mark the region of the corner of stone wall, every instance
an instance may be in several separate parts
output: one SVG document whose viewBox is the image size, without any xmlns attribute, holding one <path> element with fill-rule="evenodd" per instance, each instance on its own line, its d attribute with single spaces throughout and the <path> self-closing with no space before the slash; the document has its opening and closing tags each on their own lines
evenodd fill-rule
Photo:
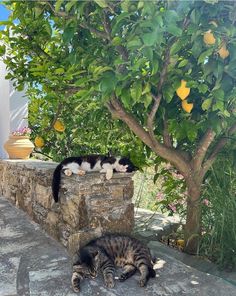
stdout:
<svg viewBox="0 0 236 296">
<path fill-rule="evenodd" d="M 32 219 L 41 225 L 43 229 L 53 237 L 58 240 L 72 253 L 80 246 L 85 244 L 91 239 L 100 236 L 105 233 L 130 233 L 134 225 L 134 208 L 132 203 L 133 187 L 132 174 L 115 174 L 111 180 L 106 180 L 104 174 L 96 173 L 89 173 L 84 176 L 63 176 L 62 179 L 60 193 L 60 201 L 58 204 L 54 203 L 51 192 L 51 187 L 52 175 L 55 168 L 56 164 L 51 162 L 35 161 L 30 160 L 26 161 L 0 160 L 0 194 L 8 198 L 17 206 L 27 212 Z"/>
</svg>

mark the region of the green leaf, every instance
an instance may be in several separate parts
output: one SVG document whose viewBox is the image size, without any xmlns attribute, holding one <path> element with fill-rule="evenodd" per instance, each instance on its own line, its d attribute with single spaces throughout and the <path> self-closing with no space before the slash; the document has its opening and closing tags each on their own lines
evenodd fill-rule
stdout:
<svg viewBox="0 0 236 296">
<path fill-rule="evenodd" d="M 78 79 L 75 83 L 76 86 L 81 86 L 85 84 L 86 81 L 87 83 L 88 79 L 89 78 L 86 77 Z"/>
<path fill-rule="evenodd" d="M 94 2 L 95 2 L 102 8 L 106 8 L 108 6 L 106 2 L 106 0 L 94 0 Z"/>
<path fill-rule="evenodd" d="M 99 88 L 102 93 L 107 94 L 108 94 L 115 90 L 116 84 L 117 84 L 117 80 L 115 74 L 113 72 L 109 72 L 109 74 L 108 75 L 104 75 L 99 85 Z"/>
<path fill-rule="evenodd" d="M 218 110 L 224 112 L 224 102 L 221 100 L 215 100 L 214 105 L 213 103 L 212 109 L 213 111 L 217 111 Z"/>
<path fill-rule="evenodd" d="M 119 37 L 117 36 L 113 38 L 112 41 L 112 45 L 117 46 L 122 44 L 122 39 Z"/>
<path fill-rule="evenodd" d="M 163 89 L 163 95 L 165 99 L 168 102 L 166 103 L 170 103 L 174 96 L 175 90 L 172 85 L 166 85 Z"/>
<path fill-rule="evenodd" d="M 158 36 L 157 30 L 154 30 L 154 31 L 150 33 L 146 33 L 141 36 L 143 37 L 141 37 L 143 41 L 146 46 L 152 46 L 157 42 L 159 37 Z"/>
<path fill-rule="evenodd" d="M 67 43 L 73 38 L 75 30 L 75 27 L 66 27 L 63 34 L 63 40 L 66 44 Z"/>
<path fill-rule="evenodd" d="M 70 0 L 70 2 L 69 0 L 65 6 L 65 8 L 66 12 L 70 12 L 71 8 L 76 4 L 76 1 Z"/>
<path fill-rule="evenodd" d="M 178 69 L 179 68 L 183 67 L 187 65 L 189 61 L 187 59 L 183 59 L 178 65 Z"/>
<path fill-rule="evenodd" d="M 123 0 L 121 3 L 121 7 L 124 12 L 128 12 L 129 10 L 129 0 Z"/>
<path fill-rule="evenodd" d="M 178 37 L 182 35 L 182 31 L 178 26 L 174 24 L 171 24 L 167 26 L 166 31 L 172 34 L 173 35 Z"/>
<path fill-rule="evenodd" d="M 142 45 L 142 44 L 141 40 L 137 37 L 134 38 L 134 39 L 127 42 L 127 48 L 130 49 L 140 48 Z"/>
<path fill-rule="evenodd" d="M 205 100 L 204 101 L 202 104 L 202 110 L 207 111 L 211 106 L 212 102 L 212 98 L 209 98 Z"/>
<path fill-rule="evenodd" d="M 0 45 L 0 56 L 4 55 L 5 53 L 6 48 L 5 45 Z"/>
<path fill-rule="evenodd" d="M 109 66 L 105 66 L 105 67 L 100 66 L 96 68 L 95 68 L 93 73 L 95 74 L 93 75 L 99 75 L 107 71 L 113 71 L 113 68 Z"/>
<path fill-rule="evenodd" d="M 64 1 L 65 0 L 57 0 L 55 6 L 55 12 L 59 12 L 62 4 Z"/>
<path fill-rule="evenodd" d="M 138 2 L 138 7 L 136 8 L 141 9 L 144 7 L 144 1 L 139 0 L 141 1 Z"/>
<path fill-rule="evenodd" d="M 150 83 L 146 83 L 144 88 L 142 92 L 142 95 L 149 93 L 150 93 L 151 89 L 151 87 Z"/>
<path fill-rule="evenodd" d="M 132 103 L 132 101 L 129 90 L 128 89 L 124 89 L 123 88 L 122 93 L 120 97 L 123 104 L 125 108 L 129 109 Z"/>
<path fill-rule="evenodd" d="M 55 74 L 62 74 L 66 71 L 62 68 L 58 68 L 55 70 Z"/>
<path fill-rule="evenodd" d="M 208 86 L 205 84 L 200 84 L 198 87 L 200 93 L 201 93 L 205 94 L 208 90 Z"/>
<path fill-rule="evenodd" d="M 213 90 L 212 93 L 213 97 L 218 100 L 223 100 L 224 98 L 224 91 L 221 89 L 216 89 L 218 90 Z"/>
<path fill-rule="evenodd" d="M 151 104 L 152 100 L 152 96 L 149 92 L 149 94 L 146 94 L 143 99 L 144 105 L 146 109 L 147 109 L 150 104 Z"/>
<path fill-rule="evenodd" d="M 132 87 L 130 89 L 131 96 L 135 102 L 139 101 L 140 97 L 141 99 L 142 91 L 142 84 L 140 81 L 138 82 L 133 83 Z"/>
<path fill-rule="evenodd" d="M 160 175 L 161 174 L 157 173 L 154 175 L 153 181 L 154 185 L 158 179 Z"/>
<path fill-rule="evenodd" d="M 170 54 L 173 55 L 179 51 L 182 47 L 182 42 L 179 40 L 177 41 L 172 45 L 170 50 Z"/>
<path fill-rule="evenodd" d="M 152 65 L 152 71 L 151 75 L 155 75 L 157 72 L 159 68 L 159 61 L 156 59 L 154 59 Z"/>
<path fill-rule="evenodd" d="M 200 64 L 206 62 L 208 57 L 213 53 L 213 49 L 211 48 L 201 53 L 198 59 L 198 64 Z"/>
</svg>

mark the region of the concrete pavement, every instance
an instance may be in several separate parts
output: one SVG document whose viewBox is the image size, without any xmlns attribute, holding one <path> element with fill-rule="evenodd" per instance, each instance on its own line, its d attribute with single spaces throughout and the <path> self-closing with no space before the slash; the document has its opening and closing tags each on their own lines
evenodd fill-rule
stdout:
<svg viewBox="0 0 236 296">
<path fill-rule="evenodd" d="M 76 295 L 71 289 L 70 279 L 71 275 L 71 265 L 70 258 L 65 249 L 56 241 L 51 238 L 42 231 L 39 226 L 30 220 L 25 213 L 11 205 L 5 198 L 0 197 L 0 296 L 69 296 Z M 161 296 L 181 295 L 194 296 L 236 296 L 236 287 L 220 278 L 211 275 L 197 270 L 185 264 L 173 257 L 165 253 L 164 249 L 159 250 L 157 245 L 153 247 L 153 252 L 159 260 L 155 266 L 157 273 L 156 279 L 151 279 L 146 288 L 140 288 L 137 284 L 138 274 L 123 283 L 117 282 L 116 287 L 112 289 L 105 288 L 100 278 L 91 281 L 87 280 L 82 283 L 80 296 L 92 296 L 96 295 L 119 296 L 123 295 L 132 296 L 154 295 Z"/>
</svg>

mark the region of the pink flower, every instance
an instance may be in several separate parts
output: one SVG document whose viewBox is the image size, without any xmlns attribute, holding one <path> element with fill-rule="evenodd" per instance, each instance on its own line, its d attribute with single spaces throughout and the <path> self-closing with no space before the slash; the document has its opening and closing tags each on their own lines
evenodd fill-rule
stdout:
<svg viewBox="0 0 236 296">
<path fill-rule="evenodd" d="M 203 199 L 202 203 L 207 206 L 209 206 L 210 202 L 208 199 Z"/>
<path fill-rule="evenodd" d="M 31 129 L 27 127 L 23 127 L 21 128 L 20 128 L 16 130 L 11 133 L 13 136 L 29 136 L 31 133 Z"/>
<path fill-rule="evenodd" d="M 157 195 L 156 196 L 157 200 L 162 201 L 165 197 L 165 195 L 161 192 L 157 192 Z"/>
<path fill-rule="evenodd" d="M 174 212 L 176 212 L 177 208 L 176 210 L 176 205 L 174 203 L 170 203 L 169 205 L 168 203 L 168 207 Z"/>
</svg>

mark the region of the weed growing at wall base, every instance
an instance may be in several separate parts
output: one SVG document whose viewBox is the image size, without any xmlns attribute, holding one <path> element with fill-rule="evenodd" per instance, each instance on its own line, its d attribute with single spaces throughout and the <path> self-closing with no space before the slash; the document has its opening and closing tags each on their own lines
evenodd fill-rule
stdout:
<svg viewBox="0 0 236 296">
<path fill-rule="evenodd" d="M 202 196 L 203 203 L 202 204 L 202 226 L 203 234 L 200 249 L 200 254 L 207 256 L 211 260 L 217 263 L 220 267 L 230 271 L 236 268 L 236 174 L 235 170 L 232 166 L 232 163 L 228 157 L 224 157 L 216 163 L 210 173 L 205 185 L 205 189 Z"/>
</svg>

